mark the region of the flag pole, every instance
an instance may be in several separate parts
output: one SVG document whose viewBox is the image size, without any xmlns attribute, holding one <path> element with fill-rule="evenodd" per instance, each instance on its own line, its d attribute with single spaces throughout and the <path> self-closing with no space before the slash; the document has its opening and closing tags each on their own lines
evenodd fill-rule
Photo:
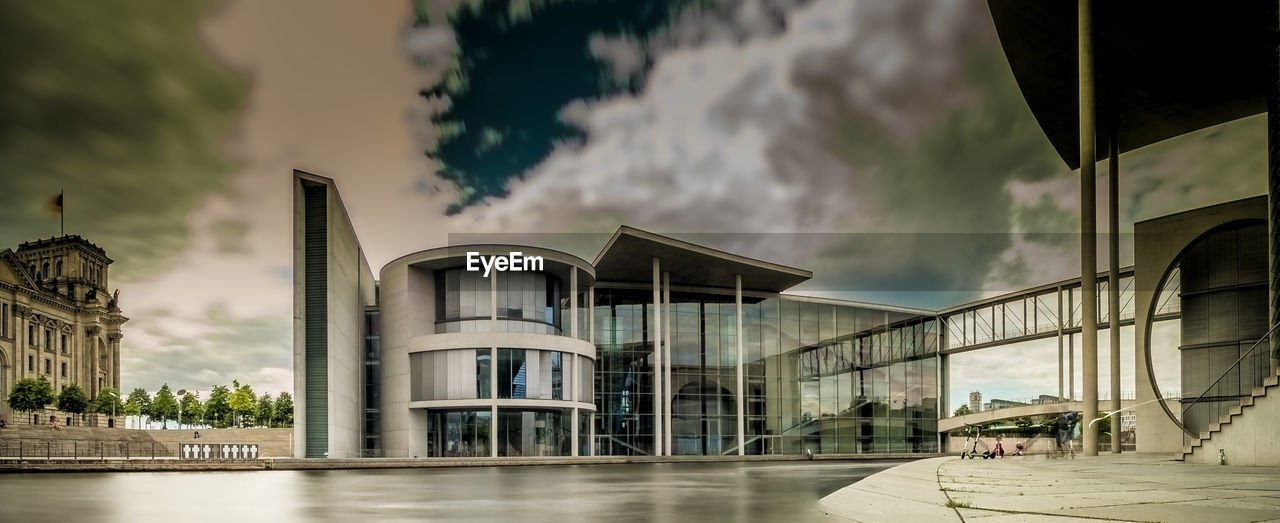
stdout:
<svg viewBox="0 0 1280 523">
<path fill-rule="evenodd" d="M 60 235 L 65 237 L 65 206 L 64 191 L 60 190 L 59 201 L 60 225 Z"/>
</svg>

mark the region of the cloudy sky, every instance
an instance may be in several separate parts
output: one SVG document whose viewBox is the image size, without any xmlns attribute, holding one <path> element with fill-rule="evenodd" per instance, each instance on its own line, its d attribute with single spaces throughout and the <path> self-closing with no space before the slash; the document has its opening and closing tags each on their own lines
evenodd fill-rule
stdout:
<svg viewBox="0 0 1280 523">
<path fill-rule="evenodd" d="M 104 4 L 57 0 L 40 4 L 9 2 L 0 8 L 0 39 L 6 40 L 0 103 L 0 247 L 57 234 L 57 220 L 42 209 L 50 196 L 66 190 L 66 230 L 100 244 L 116 261 L 110 272 L 128 317 L 122 371 L 125 387 L 202 389 L 237 378 L 271 394 L 291 389 L 291 169 L 300 168 L 336 179 L 372 267 L 463 234 L 579 233 L 564 246 L 588 258 L 619 223 L 688 237 L 755 257 L 812 269 L 818 278 L 797 290 L 931 309 L 1077 274 L 1078 182 L 1056 156 L 1017 91 L 983 1 L 720 0 L 464 1 L 223 0 L 201 4 L 124 1 Z M 1264 193 L 1265 139 L 1263 117 L 1251 117 L 1135 151 L 1123 156 L 1121 231 L 1131 231 L 1134 220 Z"/>
</svg>

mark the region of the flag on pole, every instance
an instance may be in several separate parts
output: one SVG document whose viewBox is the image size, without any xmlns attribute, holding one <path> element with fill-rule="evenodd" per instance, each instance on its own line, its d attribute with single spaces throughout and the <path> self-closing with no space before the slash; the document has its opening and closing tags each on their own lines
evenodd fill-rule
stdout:
<svg viewBox="0 0 1280 523">
<path fill-rule="evenodd" d="M 65 235 L 64 206 L 64 195 L 62 190 L 58 195 L 52 198 L 49 202 L 48 210 L 52 213 L 57 213 L 60 219 L 60 234 Z"/>
<path fill-rule="evenodd" d="M 60 191 L 60 193 L 54 197 L 50 199 L 48 208 L 49 212 L 54 213 L 61 214 L 63 210 L 63 192 Z"/>
</svg>

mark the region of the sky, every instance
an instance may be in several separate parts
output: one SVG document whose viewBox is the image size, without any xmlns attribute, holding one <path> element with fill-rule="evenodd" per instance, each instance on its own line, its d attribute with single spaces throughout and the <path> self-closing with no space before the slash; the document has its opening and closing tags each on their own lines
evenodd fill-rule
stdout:
<svg viewBox="0 0 1280 523">
<path fill-rule="evenodd" d="M 203 389 L 237 379 L 274 395 L 292 389 L 291 175 L 295 167 L 335 179 L 372 268 L 399 256 L 470 235 L 557 233 L 559 246 L 589 259 L 620 223 L 689 239 L 753 257 L 810 269 L 816 277 L 794 292 L 932 309 L 1078 275 L 1078 179 L 1055 154 L 1018 92 L 983 0 L 715 0 L 443 1 L 235 0 L 160 4 L 138 0 L 102 4 L 56 0 L 0 6 L 3 75 L 0 80 L 0 249 L 58 233 L 58 219 L 43 210 L 50 196 L 66 191 L 66 230 L 101 245 L 115 260 L 110 274 L 126 316 L 122 369 L 123 387 Z M 1265 121 L 1256 115 L 1122 155 L 1120 218 L 1122 234 L 1137 220 L 1265 193 Z"/>
</svg>

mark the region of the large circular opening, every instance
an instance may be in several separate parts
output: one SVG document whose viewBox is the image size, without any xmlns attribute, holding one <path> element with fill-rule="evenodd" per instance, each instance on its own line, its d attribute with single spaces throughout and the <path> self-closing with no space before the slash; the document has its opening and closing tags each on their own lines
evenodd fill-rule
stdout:
<svg viewBox="0 0 1280 523">
<path fill-rule="evenodd" d="M 1196 239 L 1183 250 L 1161 278 L 1149 318 L 1146 354 L 1156 393 L 1170 401 L 1164 402 L 1166 412 L 1190 436 L 1198 435 L 1234 407 L 1270 374 L 1269 349 L 1256 346 L 1267 331 L 1267 224 L 1259 219 L 1228 223 L 1213 229 Z"/>
</svg>

